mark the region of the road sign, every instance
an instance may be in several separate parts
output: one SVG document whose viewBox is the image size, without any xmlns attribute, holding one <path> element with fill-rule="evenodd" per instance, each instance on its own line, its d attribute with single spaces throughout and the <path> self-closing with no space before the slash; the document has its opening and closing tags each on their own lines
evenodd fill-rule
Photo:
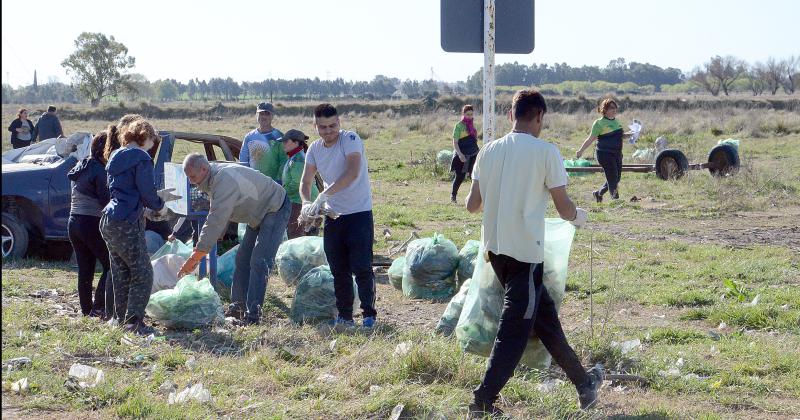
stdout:
<svg viewBox="0 0 800 420">
<path fill-rule="evenodd" d="M 441 0 L 441 47 L 448 52 L 465 52 L 480 53 L 484 52 L 484 0 Z M 495 0 L 495 53 L 518 54 L 527 54 L 532 52 L 534 48 L 534 0 Z"/>
</svg>

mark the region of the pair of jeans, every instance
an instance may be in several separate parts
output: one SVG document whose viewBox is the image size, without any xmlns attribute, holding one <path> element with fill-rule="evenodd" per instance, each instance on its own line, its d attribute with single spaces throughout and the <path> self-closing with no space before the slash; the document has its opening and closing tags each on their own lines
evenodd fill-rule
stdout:
<svg viewBox="0 0 800 420">
<path fill-rule="evenodd" d="M 28 146 L 32 143 L 30 140 L 26 140 L 12 139 L 11 141 L 13 149 L 23 148 Z"/>
<path fill-rule="evenodd" d="M 334 289 L 339 317 L 349 320 L 353 320 L 353 305 L 354 301 L 353 282 L 353 275 L 355 279 L 363 317 L 375 317 L 377 313 L 375 309 L 375 285 L 372 267 L 374 232 L 373 216 L 372 211 L 366 211 L 340 216 L 336 219 L 326 218 L 324 226 L 324 249 L 334 280 Z"/>
<path fill-rule="evenodd" d="M 475 402 L 488 405 L 494 404 L 500 391 L 512 376 L 533 331 L 564 372 L 575 386 L 585 385 L 590 379 L 574 351 L 569 345 L 562 329 L 554 302 L 543 285 L 543 264 L 521 262 L 509 256 L 496 254 L 489 252 L 489 256 L 492 267 L 505 290 L 504 305 L 499 324 L 498 333 L 488 362 L 488 366 L 482 382 L 474 391 Z"/>
<path fill-rule="evenodd" d="M 153 280 L 153 272 L 146 246 L 144 223 L 143 218 L 138 219 L 135 223 L 131 223 L 126 220 L 118 220 L 104 214 L 100 220 L 100 231 L 109 251 L 111 265 L 115 316 L 121 325 L 135 323 L 144 320 L 145 311 L 151 292 Z"/>
<path fill-rule="evenodd" d="M 99 311 L 105 311 L 107 298 L 106 293 L 106 284 L 112 282 L 107 279 L 110 268 L 110 262 L 108 249 L 100 233 L 100 217 L 85 215 L 71 214 L 68 220 L 68 235 L 76 256 L 78 267 L 78 292 L 82 315 L 89 315 L 92 310 Z M 92 297 L 92 287 L 96 264 L 99 259 L 104 270 L 98 282 L 93 302 Z M 113 297 L 108 307 L 110 311 L 113 304 Z M 114 290 L 109 285 L 108 291 Z"/>
<path fill-rule="evenodd" d="M 236 264 L 231 289 L 231 298 L 233 305 L 241 309 L 246 309 L 247 318 L 257 322 L 261 316 L 261 308 L 264 302 L 269 273 L 274 265 L 274 259 L 287 225 L 291 210 L 291 203 L 287 195 L 283 204 L 278 211 L 266 214 L 257 228 L 247 227 L 236 256 Z"/>
<path fill-rule="evenodd" d="M 596 154 L 599 163 L 603 169 L 606 179 L 605 184 L 597 191 L 601 196 L 610 190 L 613 196 L 618 194 L 618 184 L 621 178 L 622 168 L 622 160 L 623 156 L 621 151 L 605 151 L 597 150 Z"/>
</svg>

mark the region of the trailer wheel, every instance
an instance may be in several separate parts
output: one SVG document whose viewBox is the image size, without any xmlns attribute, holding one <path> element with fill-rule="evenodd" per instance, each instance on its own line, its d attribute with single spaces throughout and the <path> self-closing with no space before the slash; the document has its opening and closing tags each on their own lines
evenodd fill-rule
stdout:
<svg viewBox="0 0 800 420">
<path fill-rule="evenodd" d="M 688 170 L 688 160 L 682 152 L 676 149 L 670 149 L 660 152 L 656 158 L 654 167 L 657 177 L 663 180 L 668 180 L 677 179 L 683 177 Z"/>
<path fill-rule="evenodd" d="M 727 144 L 720 144 L 711 149 L 708 156 L 709 170 L 712 176 L 727 176 L 732 175 L 738 172 L 740 164 L 740 161 L 737 149 L 731 145 Z"/>
</svg>

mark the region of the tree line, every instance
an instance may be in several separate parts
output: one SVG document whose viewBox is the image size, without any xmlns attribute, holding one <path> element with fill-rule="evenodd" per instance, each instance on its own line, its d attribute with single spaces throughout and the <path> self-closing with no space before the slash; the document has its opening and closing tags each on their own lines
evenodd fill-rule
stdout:
<svg viewBox="0 0 800 420">
<path fill-rule="evenodd" d="M 102 101 L 148 100 L 164 102 L 186 100 L 302 99 L 347 98 L 375 99 L 402 98 L 432 100 L 441 95 L 479 94 L 482 90 L 482 67 L 464 81 L 447 83 L 431 80 L 404 80 L 377 74 L 371 81 L 322 80 L 318 78 L 272 79 L 238 82 L 230 78 L 193 79 L 183 82 L 173 79 L 161 79 L 151 82 L 144 75 L 129 72 L 135 65 L 135 58 L 128 55 L 128 49 L 113 37 L 98 33 L 83 32 L 75 41 L 75 51 L 61 63 L 73 80 L 70 84 L 53 81 L 40 85 L 34 80 L 34 84 L 15 89 L 6 84 L 2 84 L 2 103 L 80 102 L 87 99 L 94 107 Z M 623 58 L 612 59 L 605 67 L 587 66 L 573 67 L 565 63 L 524 65 L 517 62 L 499 65 L 495 69 L 496 83 L 500 88 L 537 86 L 545 92 L 565 95 L 580 94 L 650 94 L 659 92 L 680 93 L 695 93 L 706 91 L 714 96 L 736 92 L 749 92 L 754 95 L 775 94 L 781 89 L 788 94 L 794 94 L 800 81 L 800 56 L 783 59 L 770 58 L 766 61 L 751 64 L 732 56 L 716 56 L 686 75 L 677 68 L 663 68 L 648 63 L 628 62 Z"/>
</svg>

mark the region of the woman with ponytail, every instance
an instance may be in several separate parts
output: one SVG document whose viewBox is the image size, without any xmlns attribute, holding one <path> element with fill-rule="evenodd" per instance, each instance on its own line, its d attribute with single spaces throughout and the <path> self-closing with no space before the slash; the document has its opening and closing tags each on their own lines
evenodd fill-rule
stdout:
<svg viewBox="0 0 800 420">
<path fill-rule="evenodd" d="M 307 141 L 309 137 L 299 130 L 292 129 L 287 131 L 279 141 L 282 142 L 284 152 L 287 154 L 288 158 L 283 168 L 282 177 L 283 185 L 292 204 L 292 208 L 287 229 L 288 240 L 298 237 L 306 235 L 302 225 L 297 222 L 300 215 L 302 207 L 302 200 L 299 193 L 300 183 L 305 163 L 305 158 L 308 147 Z M 311 193 L 311 201 L 315 200 L 319 191 L 317 185 L 312 184 Z"/>
<path fill-rule="evenodd" d="M 458 191 L 466 176 L 472 172 L 479 149 L 477 142 L 477 131 L 474 125 L 474 110 L 473 106 L 468 104 L 462 108 L 462 119 L 454 126 L 453 137 L 454 156 L 452 160 L 450 169 L 455 175 L 452 186 L 451 198 L 451 202 L 455 203 Z"/>
</svg>

